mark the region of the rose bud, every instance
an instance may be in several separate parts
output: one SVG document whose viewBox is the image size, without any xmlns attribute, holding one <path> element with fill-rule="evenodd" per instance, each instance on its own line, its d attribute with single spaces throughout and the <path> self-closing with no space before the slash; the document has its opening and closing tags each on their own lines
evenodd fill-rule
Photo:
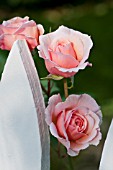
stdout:
<svg viewBox="0 0 113 170">
<path fill-rule="evenodd" d="M 90 62 L 84 62 L 88 59 L 90 50 L 91 49 L 93 44 L 91 39 L 90 36 L 87 35 L 69 28 L 62 26 L 60 26 L 56 31 L 43 35 L 40 36 L 39 40 L 39 44 L 41 44 L 37 47 L 39 50 L 39 56 L 43 58 L 45 60 L 45 64 L 47 69 L 50 74 L 57 75 L 65 77 L 70 77 L 76 74 L 79 70 L 83 69 L 88 65 L 92 65 L 88 63 Z"/>
</svg>

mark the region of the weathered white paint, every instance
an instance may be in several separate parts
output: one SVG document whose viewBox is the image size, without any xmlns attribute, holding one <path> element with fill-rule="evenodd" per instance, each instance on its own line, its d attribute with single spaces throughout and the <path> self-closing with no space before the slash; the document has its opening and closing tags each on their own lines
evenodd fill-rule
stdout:
<svg viewBox="0 0 113 170">
<path fill-rule="evenodd" d="M 41 89 L 39 80 L 30 51 L 25 40 L 17 40 L 14 44 L 11 50 L 6 63 L 5 66 L 0 84 L 0 170 L 50 170 L 49 160 L 50 156 L 49 149 L 49 135 L 47 126 L 44 119 L 44 102 Z"/>
<path fill-rule="evenodd" d="M 106 138 L 103 150 L 101 159 L 100 163 L 100 167 L 99 170 L 113 170 L 113 119 L 112 121 L 107 135 L 107 138 Z"/>
</svg>

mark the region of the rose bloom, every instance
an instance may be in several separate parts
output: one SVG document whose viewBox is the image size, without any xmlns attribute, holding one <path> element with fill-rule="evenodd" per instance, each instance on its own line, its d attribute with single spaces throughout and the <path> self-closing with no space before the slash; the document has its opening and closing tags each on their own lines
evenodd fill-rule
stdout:
<svg viewBox="0 0 113 170">
<path fill-rule="evenodd" d="M 45 61 L 45 63 L 46 67 L 50 74 L 59 75 L 65 77 L 70 77 L 77 73 L 80 69 L 84 69 L 87 65 L 91 65 L 87 62 L 84 62 L 88 59 L 90 50 L 93 44 L 91 39 L 90 36 L 80 33 L 82 32 L 75 31 L 66 27 L 62 26 L 60 26 L 56 31 L 40 36 L 39 40 L 40 44 L 37 48 L 39 49 L 39 56 L 43 58 Z"/>
<path fill-rule="evenodd" d="M 100 140 L 102 136 L 100 132 L 100 127 L 102 116 L 102 112 L 101 114 L 100 108 L 94 99 L 90 96 L 86 94 L 78 95 L 70 95 L 63 103 L 59 93 L 58 95 L 54 95 L 49 99 L 49 103 L 45 111 L 46 119 L 47 124 L 49 125 L 51 134 L 58 139 L 58 141 L 64 145 L 67 149 L 67 153 L 71 156 L 75 156 L 78 155 L 79 151 L 84 149 L 88 147 L 90 145 L 98 145 Z"/>
<path fill-rule="evenodd" d="M 6 21 L 2 21 L 4 22 L 0 25 L 0 48 L 4 50 L 4 49 L 7 50 L 11 50 L 11 48 L 15 40 L 19 39 L 23 40 L 21 39 L 26 39 L 27 42 L 31 50 L 32 49 L 33 49 L 38 45 L 39 41 L 39 36 L 44 33 L 44 31 L 43 26 L 39 24 L 40 25 L 36 25 L 36 23 L 32 20 L 29 21 L 29 17 L 25 16 L 27 17 L 22 18 L 20 17 L 16 17 Z"/>
</svg>

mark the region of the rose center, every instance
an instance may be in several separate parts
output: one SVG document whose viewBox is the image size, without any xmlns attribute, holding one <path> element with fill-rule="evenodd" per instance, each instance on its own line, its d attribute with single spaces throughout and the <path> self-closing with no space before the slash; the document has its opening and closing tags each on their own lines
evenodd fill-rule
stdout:
<svg viewBox="0 0 113 170">
<path fill-rule="evenodd" d="M 70 55 L 76 59 L 77 57 L 74 49 L 72 43 L 67 43 L 69 44 L 60 44 L 57 46 L 55 51 L 58 52 L 59 52 L 65 55 Z"/>
<path fill-rule="evenodd" d="M 76 113 L 75 115 L 74 113 L 70 122 L 70 125 L 73 126 L 74 129 L 76 129 L 76 132 L 83 132 L 86 128 L 87 123 L 85 118 L 83 118 L 85 117 L 81 115 Z"/>
</svg>

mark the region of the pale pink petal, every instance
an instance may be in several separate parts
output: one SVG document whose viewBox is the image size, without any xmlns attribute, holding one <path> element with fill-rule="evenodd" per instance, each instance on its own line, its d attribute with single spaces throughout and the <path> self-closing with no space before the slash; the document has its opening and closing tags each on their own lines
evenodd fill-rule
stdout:
<svg viewBox="0 0 113 170">
<path fill-rule="evenodd" d="M 89 143 L 89 144 L 97 146 L 102 138 L 102 135 L 100 131 L 98 131 L 96 137 L 92 139 Z"/>
<path fill-rule="evenodd" d="M 60 26 L 54 33 L 50 33 L 52 34 L 50 35 L 52 40 L 51 47 L 53 49 L 55 48 L 54 45 L 56 46 L 58 44 L 67 44 L 68 42 L 72 42 L 73 44 L 73 46 L 77 55 L 78 62 L 79 60 L 80 62 L 83 57 L 83 45 L 80 39 L 79 40 L 79 36 L 75 33 L 77 32 L 64 26 Z"/>
<path fill-rule="evenodd" d="M 65 139 L 60 137 L 58 133 L 55 125 L 53 124 L 55 123 L 51 123 L 50 126 L 50 131 L 53 136 L 57 138 L 60 143 L 62 143 L 68 150 L 70 147 L 70 142 L 69 141 Z"/>
<path fill-rule="evenodd" d="M 59 52 L 65 55 L 69 55 L 75 58 L 76 59 L 77 58 L 76 53 L 73 48 L 73 44 L 71 43 L 69 43 L 65 45 L 58 45 L 55 50 L 55 52 Z"/>
<path fill-rule="evenodd" d="M 84 49 L 84 53 L 83 58 L 80 63 L 81 64 L 82 64 L 87 60 L 89 56 L 90 51 L 91 47 L 92 49 L 93 43 L 90 36 L 89 36 L 85 34 L 82 34 L 82 36 L 80 32 L 79 31 L 79 35 L 81 39 L 81 40 L 83 43 Z"/>
<path fill-rule="evenodd" d="M 3 33 L 8 34 L 13 34 L 17 29 L 17 27 L 5 27 L 4 25 L 0 25 L 0 30 L 2 30 L 1 34 L 2 32 L 1 36 Z"/>
<path fill-rule="evenodd" d="M 100 120 L 99 116 L 94 113 L 95 112 L 89 111 L 90 118 L 91 116 L 94 121 L 94 127 L 95 129 L 99 127 L 100 121 Z"/>
<path fill-rule="evenodd" d="M 58 141 L 64 145 L 67 149 L 67 151 L 70 147 L 70 141 L 67 140 L 62 138 L 58 138 Z"/>
<path fill-rule="evenodd" d="M 73 112 L 75 112 L 80 113 L 78 114 L 85 117 L 89 112 L 89 109 L 83 106 L 79 106 L 77 104 L 73 110 Z M 79 96 L 81 96 L 80 94 Z M 75 94 L 75 96 L 76 96 L 76 95 Z"/>
<path fill-rule="evenodd" d="M 52 122 L 50 126 L 50 131 L 53 136 L 57 138 L 60 143 L 62 143 L 68 150 L 70 147 L 70 142 L 68 140 L 61 138 L 58 134 L 56 127 Z"/>
<path fill-rule="evenodd" d="M 77 128 L 70 125 L 69 125 L 66 131 L 67 131 L 67 134 L 70 141 L 73 140 L 71 141 L 75 141 L 87 135 L 81 132 L 82 133 L 78 133 Z"/>
<path fill-rule="evenodd" d="M 3 21 L 2 25 L 3 23 L 3 25 L 8 27 L 8 26 L 12 25 L 14 28 L 14 26 L 17 27 L 22 25 L 22 23 L 27 22 L 29 20 L 29 16 L 28 18 L 27 16 L 23 18 L 19 17 L 15 17 L 9 20 L 5 21 Z"/>
<path fill-rule="evenodd" d="M 87 127 L 84 133 L 88 134 L 86 135 L 90 134 L 93 129 L 95 124 L 95 120 L 88 114 L 86 115 L 87 123 Z M 95 114 L 95 113 L 94 112 L 94 114 Z"/>
<path fill-rule="evenodd" d="M 25 36 L 25 40 L 26 40 L 30 49 L 34 49 L 37 45 L 38 43 L 36 37 L 35 38 L 31 37 L 29 37 Z M 19 37 L 18 38 L 19 40 Z"/>
<path fill-rule="evenodd" d="M 57 64 L 59 66 L 65 68 L 71 68 L 76 67 L 79 63 L 75 58 L 70 55 L 65 55 L 61 53 L 50 51 L 51 59 L 51 60 Z"/>
<path fill-rule="evenodd" d="M 72 115 L 73 111 L 72 113 L 72 110 L 66 111 L 65 109 L 65 128 L 67 129 L 68 126 L 70 122 Z"/>
<path fill-rule="evenodd" d="M 55 31 L 50 33 L 49 34 L 49 38 L 51 39 L 51 43 L 49 47 L 54 50 L 55 50 L 57 45 L 61 45 L 59 44 L 65 45 L 71 42 L 72 41 L 67 40 L 69 39 L 69 35 L 70 31 L 67 27 L 61 26 Z"/>
<path fill-rule="evenodd" d="M 96 102 L 90 95 L 86 94 L 82 94 L 78 103 L 78 106 L 83 106 L 87 108 L 95 113 L 100 110 L 100 107 Z"/>
<path fill-rule="evenodd" d="M 85 144 L 90 142 L 88 141 L 91 141 L 94 137 L 95 139 L 95 137 L 97 134 L 97 129 L 96 129 L 92 130 L 92 132 L 90 134 L 86 135 L 83 137 L 77 140 L 76 141 L 77 144 Z"/>
<path fill-rule="evenodd" d="M 78 61 L 82 61 L 81 62 L 82 65 L 84 61 L 86 61 L 89 55 L 89 52 L 92 47 L 93 44 L 91 39 L 90 36 L 89 36 L 86 34 L 84 34 L 78 31 L 76 31 L 72 29 L 68 29 L 67 27 L 61 26 L 60 26 L 58 30 L 58 31 L 62 33 L 63 36 L 63 32 L 69 36 L 65 38 L 67 38 L 70 42 L 73 42 L 73 46 L 75 50 L 77 55 Z"/>
<path fill-rule="evenodd" d="M 16 30 L 14 33 L 15 34 L 23 34 L 27 36 L 34 37 L 36 37 L 38 40 L 38 30 L 36 24 L 30 24 L 30 21 L 29 24 L 24 24 L 20 27 L 17 29 Z"/>
<path fill-rule="evenodd" d="M 73 151 L 70 147 L 67 151 L 68 155 L 72 156 L 76 156 L 80 153 L 77 151 Z"/>
<path fill-rule="evenodd" d="M 82 42 L 78 34 L 78 32 L 71 29 L 70 30 L 70 37 L 69 37 L 71 42 L 73 42 L 73 47 L 76 52 L 77 58 L 77 59 L 79 62 L 83 59 L 84 51 L 84 47 Z"/>
<path fill-rule="evenodd" d="M 30 48 L 32 49 L 36 47 L 37 43 L 36 39 L 31 37 L 27 38 L 29 37 L 25 37 L 25 35 L 19 34 L 21 35 L 7 34 L 3 34 L 0 38 L 0 48 L 3 49 L 10 50 L 14 42 L 15 41 L 19 39 L 19 40 L 26 39 L 27 42 Z"/>
<path fill-rule="evenodd" d="M 57 127 L 58 132 L 59 136 L 67 140 L 68 140 L 68 138 L 65 127 L 64 124 L 65 126 L 65 119 L 64 121 L 65 117 L 65 111 L 62 111 L 57 117 L 56 127 Z"/>
<path fill-rule="evenodd" d="M 44 29 L 42 25 L 40 24 L 37 25 L 39 31 L 39 35 L 43 35 L 44 33 Z"/>
<path fill-rule="evenodd" d="M 89 145 L 89 143 L 87 143 L 79 144 L 75 142 L 71 142 L 71 144 L 70 148 L 74 151 L 79 152 L 81 150 L 86 149 Z"/>
<path fill-rule="evenodd" d="M 5 34 L 3 34 L 0 38 L 0 48 L 3 49 L 10 50 L 13 44 L 17 37 L 17 35 Z M 19 36 L 19 39 L 25 39 L 25 36 Z"/>
<path fill-rule="evenodd" d="M 78 104 L 79 99 L 81 95 L 70 95 L 66 98 L 65 102 L 58 103 L 56 107 L 55 106 L 55 111 L 56 113 L 60 113 L 61 111 L 66 109 L 71 110 L 75 109 L 75 108 Z"/>
<path fill-rule="evenodd" d="M 100 110 L 96 112 L 96 114 L 99 118 L 100 120 L 99 125 L 101 125 L 102 121 L 102 114 L 101 110 Z"/>
<path fill-rule="evenodd" d="M 41 35 L 39 36 L 39 44 L 42 44 L 37 46 L 37 49 L 44 52 L 43 53 L 39 53 L 39 56 L 43 58 L 50 59 L 50 54 L 49 54 L 49 45 L 51 44 L 51 39 L 50 36 L 47 34 L 46 35 Z M 44 56 L 42 54 L 44 54 Z M 45 56 L 45 57 L 44 57 Z"/>
<path fill-rule="evenodd" d="M 71 72 L 76 73 L 80 70 L 83 70 L 85 67 L 89 65 L 89 63 L 87 62 L 84 63 L 80 65 L 80 63 L 77 67 L 73 68 L 65 69 L 67 68 L 57 67 L 59 66 L 55 67 L 60 71 L 66 73 L 64 72 L 73 73 Z"/>
<path fill-rule="evenodd" d="M 46 67 L 49 72 L 50 73 L 54 75 L 59 75 L 65 77 L 70 77 L 74 75 L 75 73 L 74 72 L 68 73 L 69 72 L 65 73 L 67 72 L 64 73 L 58 70 L 56 65 L 57 64 L 51 61 L 52 60 L 45 59 L 45 63 Z M 43 56 L 45 55 L 43 52 Z M 42 53 L 38 53 L 41 54 L 42 54 Z"/>
<path fill-rule="evenodd" d="M 53 95 L 53 96 L 49 98 L 48 106 L 45 110 L 45 119 L 47 124 L 50 125 L 52 121 L 53 123 L 54 120 L 54 118 L 55 120 L 57 115 L 55 111 L 55 107 L 59 102 L 63 101 L 62 100 L 59 93 L 58 95 L 57 95 Z"/>
<path fill-rule="evenodd" d="M 56 67 L 51 69 L 52 74 L 55 74 L 66 78 L 74 76 L 76 73 L 74 72 L 67 72 L 69 71 L 65 72 L 59 71 L 59 69 L 57 67 L 56 65 Z"/>
<path fill-rule="evenodd" d="M 1 25 L 0 26 L 1 28 L 5 34 L 9 34 L 7 33 L 14 34 L 18 34 L 22 33 L 26 35 L 31 35 L 31 37 L 33 33 L 34 35 L 34 32 L 38 31 L 36 24 L 33 20 L 26 22 L 24 21 L 20 23 L 21 22 L 16 23 L 16 26 L 14 26 L 11 22 L 10 25 L 6 27 L 7 26 Z"/>
<path fill-rule="evenodd" d="M 65 138 L 64 132 L 65 134 L 64 123 L 64 116 L 65 116 L 64 112 L 61 112 L 57 117 L 56 127 L 57 127 L 58 132 L 60 136 L 61 137 Z"/>
<path fill-rule="evenodd" d="M 51 123 L 50 126 L 50 131 L 53 136 L 59 139 L 61 138 L 58 133 L 56 127 L 54 123 Z"/>
</svg>

